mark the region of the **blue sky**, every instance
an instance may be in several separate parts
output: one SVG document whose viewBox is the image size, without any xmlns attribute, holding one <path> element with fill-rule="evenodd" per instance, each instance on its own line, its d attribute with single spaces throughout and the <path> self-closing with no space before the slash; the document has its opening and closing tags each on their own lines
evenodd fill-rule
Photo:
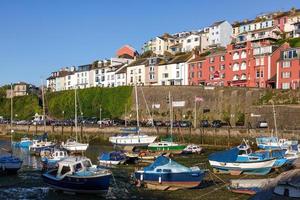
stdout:
<svg viewBox="0 0 300 200">
<path fill-rule="evenodd" d="M 90 63 L 95 60 L 113 57 L 117 49 L 124 44 L 129 44 L 139 50 L 144 42 L 157 35 L 167 32 L 175 32 L 198 29 L 210 25 L 215 21 L 225 19 L 231 22 L 244 19 L 250 19 L 261 13 L 278 10 L 287 10 L 294 6 L 300 8 L 300 0 L 197 0 L 126 0 L 47 0 L 0 0 L 0 85 L 12 82 L 23 81 L 40 84 L 41 78 L 46 79 L 52 72 L 64 66 L 74 66 Z"/>
</svg>

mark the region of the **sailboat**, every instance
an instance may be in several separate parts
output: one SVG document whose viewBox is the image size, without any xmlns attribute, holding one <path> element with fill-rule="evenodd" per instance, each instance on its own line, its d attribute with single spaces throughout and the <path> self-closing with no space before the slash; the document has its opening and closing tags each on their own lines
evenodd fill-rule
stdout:
<svg viewBox="0 0 300 200">
<path fill-rule="evenodd" d="M 171 125 L 170 132 L 170 138 L 167 139 L 169 140 L 163 140 L 159 142 L 149 144 L 148 147 L 149 150 L 154 151 L 181 151 L 186 148 L 186 145 L 180 144 L 173 142 L 173 104 L 171 97 L 171 93 L 169 92 L 170 110 L 170 127 Z"/>
<path fill-rule="evenodd" d="M 0 156 L 0 173 L 3 174 L 15 174 L 22 166 L 23 161 L 19 158 L 13 155 L 12 151 L 10 155 L 6 155 Z M 13 92 L 12 83 L 11 86 L 11 126 L 11 144 L 12 142 L 12 136 L 13 132 L 14 132 L 12 128 L 13 126 Z"/>
<path fill-rule="evenodd" d="M 66 141 L 66 143 L 64 143 L 63 142 L 62 147 L 68 151 L 73 152 L 79 152 L 86 151 L 89 145 L 90 144 L 83 143 L 79 143 L 78 140 L 78 124 L 77 107 L 77 89 L 75 86 L 75 126 L 76 138 L 74 139 L 71 138 Z"/>
<path fill-rule="evenodd" d="M 137 91 L 137 84 L 135 80 L 135 91 L 136 109 L 136 113 L 137 127 L 134 129 L 123 129 L 124 133 L 120 135 L 109 137 L 109 140 L 112 144 L 120 146 L 147 146 L 152 143 L 154 142 L 157 137 L 158 136 L 151 136 L 144 134 L 140 134 L 139 117 L 139 109 Z M 129 133 L 131 132 L 136 132 L 134 133 Z"/>
<path fill-rule="evenodd" d="M 43 123 L 44 133 L 42 136 L 38 136 L 34 139 L 33 139 L 31 144 L 29 145 L 29 149 L 31 153 L 35 154 L 40 155 L 40 153 L 43 149 L 52 148 L 56 145 L 55 142 L 47 141 L 48 137 L 48 135 L 46 132 L 46 120 L 45 103 L 44 86 L 43 81 L 42 83 L 42 96 L 43 114 Z"/>
</svg>

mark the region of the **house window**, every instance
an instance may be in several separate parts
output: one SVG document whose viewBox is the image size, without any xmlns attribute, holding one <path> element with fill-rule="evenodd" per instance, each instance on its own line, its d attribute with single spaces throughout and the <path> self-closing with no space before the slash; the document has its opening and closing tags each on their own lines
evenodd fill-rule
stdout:
<svg viewBox="0 0 300 200">
<path fill-rule="evenodd" d="M 233 70 L 234 71 L 238 71 L 239 69 L 239 64 L 238 63 L 234 63 L 232 71 Z"/>
<path fill-rule="evenodd" d="M 291 73 L 289 72 L 282 72 L 282 76 L 281 74 L 282 78 L 290 78 L 291 77 Z"/>
<path fill-rule="evenodd" d="M 133 77 L 131 77 L 130 80 L 131 83 L 133 83 Z"/>
<path fill-rule="evenodd" d="M 225 73 L 222 73 L 221 75 L 221 79 L 224 79 L 225 77 Z"/>
<path fill-rule="evenodd" d="M 263 56 L 260 60 L 260 64 L 263 65 L 264 65 L 264 58 Z"/>
<path fill-rule="evenodd" d="M 138 71 L 138 73 L 142 73 L 140 68 Z"/>
<path fill-rule="evenodd" d="M 282 89 L 290 89 L 290 83 L 282 83 Z"/>
<path fill-rule="evenodd" d="M 210 74 L 209 77 L 210 80 L 213 80 L 214 79 L 214 75 L 212 74 Z"/>
<path fill-rule="evenodd" d="M 133 74 L 133 70 L 132 71 L 131 69 L 130 74 Z"/>
<path fill-rule="evenodd" d="M 220 59 L 220 61 L 225 61 L 225 56 L 221 56 Z"/>
<path fill-rule="evenodd" d="M 188 38 L 187 43 L 190 43 L 191 41 L 191 39 L 189 39 Z"/>
<path fill-rule="evenodd" d="M 165 85 L 165 81 L 162 81 L 161 84 L 164 85 Z"/>
<path fill-rule="evenodd" d="M 153 80 L 154 78 L 154 74 L 150 74 L 150 80 Z"/>
<path fill-rule="evenodd" d="M 239 53 L 238 52 L 234 52 L 233 56 L 233 60 L 235 60 L 239 59 Z"/>
<path fill-rule="evenodd" d="M 202 67 L 202 63 L 198 63 L 198 68 L 201 69 Z"/>
<path fill-rule="evenodd" d="M 209 69 L 210 71 L 214 71 L 215 69 L 215 67 L 214 66 L 210 66 Z"/>
<path fill-rule="evenodd" d="M 198 78 L 202 78 L 202 71 L 199 71 L 198 74 Z"/>
<path fill-rule="evenodd" d="M 247 75 L 243 74 L 242 73 L 241 80 L 246 80 L 246 76 Z"/>
<path fill-rule="evenodd" d="M 99 72 L 99 70 L 95 70 L 97 71 L 94 73 L 98 74 Z"/>
<path fill-rule="evenodd" d="M 243 50 L 241 54 L 241 58 L 246 58 L 247 54 L 245 50 Z"/>
<path fill-rule="evenodd" d="M 238 75 L 234 75 L 233 80 L 234 81 L 239 80 L 239 76 Z"/>
<path fill-rule="evenodd" d="M 263 71 L 262 70 L 260 73 L 260 77 L 262 77 L 263 79 L 264 75 Z"/>
<path fill-rule="evenodd" d="M 179 78 L 180 76 L 180 74 L 178 70 L 176 73 L 176 78 Z"/>
<path fill-rule="evenodd" d="M 139 82 L 141 82 L 141 76 L 139 76 L 138 79 Z"/>
<path fill-rule="evenodd" d="M 165 66 L 165 70 L 168 70 L 168 66 L 166 64 Z"/>
<path fill-rule="evenodd" d="M 282 67 L 285 68 L 291 67 L 290 66 L 290 61 L 283 61 L 282 63 Z"/>
<path fill-rule="evenodd" d="M 190 77 L 193 78 L 194 78 L 194 72 L 191 72 Z"/>
<path fill-rule="evenodd" d="M 260 76 L 260 71 L 258 69 L 256 72 L 256 78 L 259 78 Z"/>
<path fill-rule="evenodd" d="M 168 73 L 163 73 L 163 78 L 168 78 Z"/>
<path fill-rule="evenodd" d="M 220 70 L 225 70 L 225 65 L 221 65 L 220 68 Z"/>
<path fill-rule="evenodd" d="M 210 63 L 214 62 L 214 57 L 210 57 Z"/>
<path fill-rule="evenodd" d="M 197 42 L 198 40 L 197 36 L 195 39 L 194 37 L 194 41 Z"/>
<path fill-rule="evenodd" d="M 241 66 L 241 70 L 246 70 L 246 65 L 247 67 L 246 62 L 242 62 Z"/>
</svg>

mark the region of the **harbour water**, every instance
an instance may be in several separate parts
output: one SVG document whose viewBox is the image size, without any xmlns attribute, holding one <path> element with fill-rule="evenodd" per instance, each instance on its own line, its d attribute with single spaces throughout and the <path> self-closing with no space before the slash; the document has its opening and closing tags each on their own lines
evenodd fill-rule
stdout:
<svg viewBox="0 0 300 200">
<path fill-rule="evenodd" d="M 206 180 L 200 188 L 190 190 L 168 191 L 156 191 L 138 188 L 130 183 L 130 176 L 136 167 L 141 167 L 143 166 L 131 165 L 126 165 L 118 166 L 112 169 L 113 175 L 114 175 L 110 185 L 111 185 L 109 192 L 101 196 L 89 195 L 68 194 L 52 190 L 50 187 L 43 183 L 41 176 L 42 172 L 42 168 L 40 158 L 29 154 L 28 150 L 20 149 L 14 149 L 13 153 L 18 156 L 23 160 L 23 166 L 18 175 L 8 176 L 0 176 L 0 199 L 47 199 L 51 200 L 66 199 L 70 199 L 74 200 L 81 199 L 131 199 L 151 199 L 155 200 L 162 199 L 239 199 L 248 199 L 250 196 L 234 194 L 228 191 L 224 183 L 208 174 Z M 213 151 L 210 150 L 201 155 L 178 156 L 173 159 L 188 166 L 201 163 L 202 165 L 207 167 L 207 155 Z M 108 145 L 91 144 L 85 154 L 95 163 L 100 152 L 109 151 L 113 149 L 113 147 Z M 10 140 L 0 138 L 0 147 L 5 148 L 10 148 Z M 230 177 L 223 176 L 222 179 L 226 180 Z"/>
</svg>

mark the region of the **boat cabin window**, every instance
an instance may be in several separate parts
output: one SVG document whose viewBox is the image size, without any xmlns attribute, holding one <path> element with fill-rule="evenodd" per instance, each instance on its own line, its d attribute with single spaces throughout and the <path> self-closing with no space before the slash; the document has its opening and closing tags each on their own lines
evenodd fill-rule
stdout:
<svg viewBox="0 0 300 200">
<path fill-rule="evenodd" d="M 56 151 L 55 156 L 58 156 L 58 152 L 57 153 Z"/>
<path fill-rule="evenodd" d="M 90 161 L 88 160 L 84 160 L 83 163 L 83 165 L 87 168 L 92 166 Z"/>
<path fill-rule="evenodd" d="M 68 166 L 63 166 L 61 171 L 61 175 L 63 175 L 71 171 L 70 167 Z"/>
<path fill-rule="evenodd" d="M 74 166 L 74 171 L 77 172 L 81 170 L 82 170 L 83 167 L 82 167 L 81 163 L 79 163 Z"/>
<path fill-rule="evenodd" d="M 173 171 L 170 169 L 163 169 L 163 172 L 170 173 Z"/>
<path fill-rule="evenodd" d="M 60 156 L 64 156 L 64 152 L 60 152 Z"/>
<path fill-rule="evenodd" d="M 161 169 L 157 169 L 156 172 L 161 172 L 163 170 Z"/>
<path fill-rule="evenodd" d="M 245 150 L 240 150 L 239 153 L 239 155 L 243 155 L 247 153 L 246 152 Z"/>
<path fill-rule="evenodd" d="M 249 157 L 249 160 L 258 160 L 258 157 Z"/>
</svg>

